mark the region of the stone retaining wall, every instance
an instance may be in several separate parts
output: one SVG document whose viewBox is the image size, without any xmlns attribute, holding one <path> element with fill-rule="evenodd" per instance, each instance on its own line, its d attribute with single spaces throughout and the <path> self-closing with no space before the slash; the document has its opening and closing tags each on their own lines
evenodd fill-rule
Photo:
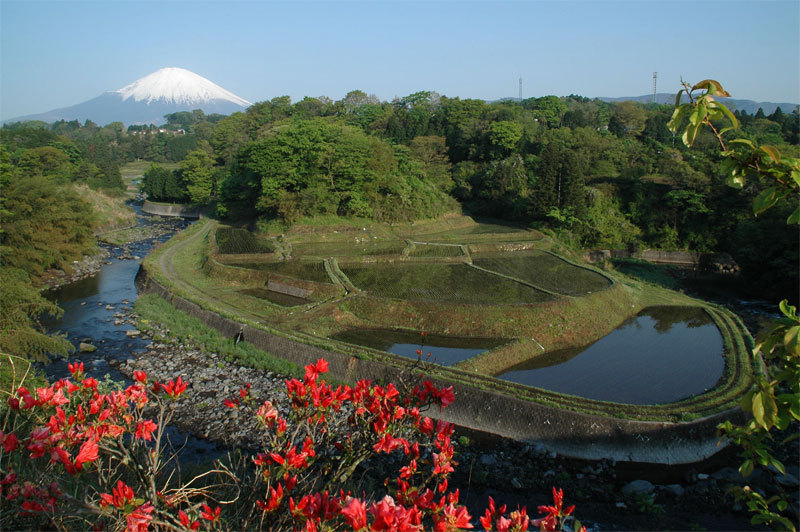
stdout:
<svg viewBox="0 0 800 532">
<path fill-rule="evenodd" d="M 691 463 L 710 457 L 723 447 L 717 444 L 716 425 L 728 418 L 741 424 L 745 415 L 737 409 L 689 422 L 680 423 L 652 422 L 597 416 L 569 411 L 462 384 L 454 383 L 456 402 L 442 412 L 428 413 L 461 426 L 523 441 L 540 442 L 549 449 L 567 456 L 590 459 L 611 458 L 615 460 L 667 464 Z M 147 275 L 143 267 L 137 276 L 136 285 L 140 292 L 157 294 L 172 303 L 175 308 L 199 319 L 207 325 L 232 338 L 242 329 L 244 340 L 263 350 L 302 366 L 312 363 L 323 356 L 329 363 L 330 371 L 333 376 L 352 382 L 358 379 L 369 379 L 375 381 L 398 380 L 403 370 L 389 365 L 323 349 L 238 323 L 202 308 L 196 304 L 173 294 Z M 398 366 L 406 365 L 411 361 L 398 357 Z"/>
<path fill-rule="evenodd" d="M 142 212 L 153 215 L 175 217 L 196 218 L 200 218 L 200 212 L 198 208 L 194 206 L 185 204 L 166 204 L 156 203 L 145 200 L 142 206 Z"/>
<path fill-rule="evenodd" d="M 632 252 L 625 250 L 591 250 L 586 252 L 584 258 L 589 262 L 594 263 L 615 258 L 635 258 L 658 264 L 670 264 L 695 268 L 723 273 L 739 273 L 739 266 L 731 256 L 725 253 L 706 253 L 678 251 L 645 250 L 638 252 Z"/>
</svg>

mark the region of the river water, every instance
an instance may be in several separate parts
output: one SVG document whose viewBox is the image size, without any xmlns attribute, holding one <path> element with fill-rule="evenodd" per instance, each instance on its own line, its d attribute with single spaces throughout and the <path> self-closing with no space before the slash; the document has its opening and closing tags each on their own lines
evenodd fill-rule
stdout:
<svg viewBox="0 0 800 532">
<path fill-rule="evenodd" d="M 138 241 L 120 246 L 104 245 L 110 254 L 104 266 L 93 276 L 47 292 L 46 297 L 57 302 L 64 312 L 61 318 L 49 317 L 42 320 L 43 325 L 51 332 L 63 333 L 77 347 L 82 341 L 98 347 L 96 351 L 89 353 L 74 352 L 69 358 L 53 358 L 42 368 L 51 381 L 70 376 L 67 366 L 69 362 L 82 361 L 88 375 L 100 380 L 108 376 L 111 380 L 128 384 L 132 382 L 114 367 L 146 349 L 151 339 L 129 336 L 127 331 L 135 331 L 135 327 L 127 317 L 137 296 L 134 281 L 143 257 L 147 255 L 156 244 L 164 242 L 177 232 L 188 226 L 188 222 L 180 218 L 167 219 L 143 214 L 140 205 L 132 205 L 137 215 L 137 223 L 142 232 L 151 236 Z M 216 445 L 190 436 L 170 426 L 167 435 L 172 443 L 180 445 L 187 441 L 187 446 L 181 455 L 190 461 L 211 458 L 220 453 Z"/>
</svg>

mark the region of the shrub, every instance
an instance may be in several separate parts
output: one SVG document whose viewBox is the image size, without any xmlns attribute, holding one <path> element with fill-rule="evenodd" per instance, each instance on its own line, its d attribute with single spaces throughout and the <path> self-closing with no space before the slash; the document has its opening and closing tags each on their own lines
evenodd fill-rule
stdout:
<svg viewBox="0 0 800 532">
<path fill-rule="evenodd" d="M 84 375 L 82 362 L 68 365 L 73 376 L 32 392 L 21 386 L 7 392 L 9 408 L 0 432 L 0 482 L 3 510 L 0 521 L 3 528 L 100 529 L 143 531 L 151 528 L 169 530 L 347 530 L 451 530 L 473 528 L 468 510 L 459 504 L 459 492 L 448 490 L 448 478 L 455 466 L 451 425 L 424 415 L 430 407 L 444 408 L 455 399 L 452 388 L 438 388 L 426 380 L 417 386 L 375 385 L 366 381 L 334 388 L 318 377 L 328 369 L 325 359 L 306 366 L 304 378 L 286 380 L 288 405 L 255 404 L 246 385 L 224 405 L 254 416 L 263 428 L 261 453 L 225 463 L 217 462 L 216 467 L 186 482 L 165 457 L 163 434 L 172 414 L 171 404 L 189 385 L 180 378 L 165 383 L 151 382 L 144 372 L 134 372 L 135 383 L 123 389 L 106 390 L 94 379 Z M 531 524 L 544 530 L 558 530 L 571 523 L 573 507 L 562 509 L 563 492 L 554 489 L 554 505 L 539 507 L 545 517 L 531 521 L 524 507 L 507 515 L 505 505 L 497 509 L 492 499 L 480 523 L 488 530 L 526 530 Z M 386 492 L 369 497 L 352 493 L 352 477 L 358 466 L 375 459 L 386 454 L 402 464 L 385 484 Z"/>
</svg>

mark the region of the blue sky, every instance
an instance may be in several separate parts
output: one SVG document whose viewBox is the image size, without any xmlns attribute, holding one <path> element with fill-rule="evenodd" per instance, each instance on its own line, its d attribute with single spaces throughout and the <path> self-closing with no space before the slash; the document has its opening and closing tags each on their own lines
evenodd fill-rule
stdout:
<svg viewBox="0 0 800 532">
<path fill-rule="evenodd" d="M 434 90 L 444 95 L 490 99 L 518 95 L 518 78 L 523 77 L 523 97 L 577 94 L 588 96 L 630 96 L 652 93 L 652 72 L 658 70 L 658 92 L 676 92 L 681 77 L 692 82 L 708 77 L 719 79 L 734 97 L 763 101 L 800 102 L 800 3 L 796 0 L 773 2 L 608 1 L 512 2 L 160 2 L 19 2 L 0 0 L 0 118 L 4 119 L 80 103 L 108 90 L 116 90 L 162 67 L 174 66 L 188 69 L 253 102 L 289 94 L 294 102 L 307 95 L 339 99 L 355 88 L 387 100 L 422 90 Z"/>
</svg>

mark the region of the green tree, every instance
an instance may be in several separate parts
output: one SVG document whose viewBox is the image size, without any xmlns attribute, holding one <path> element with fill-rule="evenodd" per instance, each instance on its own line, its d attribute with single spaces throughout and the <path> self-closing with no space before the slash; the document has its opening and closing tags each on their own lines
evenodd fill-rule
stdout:
<svg viewBox="0 0 800 532">
<path fill-rule="evenodd" d="M 203 150 L 196 150 L 189 153 L 185 159 L 180 163 L 180 168 L 182 172 L 182 176 L 186 183 L 187 192 L 190 202 L 198 204 L 204 204 L 208 202 L 214 192 L 213 169 L 213 161 L 209 155 Z"/>
<path fill-rule="evenodd" d="M 488 128 L 488 133 L 490 142 L 495 151 L 499 156 L 506 157 L 514 152 L 523 134 L 523 130 L 521 124 L 511 121 L 498 121 L 490 124 Z"/>
</svg>

